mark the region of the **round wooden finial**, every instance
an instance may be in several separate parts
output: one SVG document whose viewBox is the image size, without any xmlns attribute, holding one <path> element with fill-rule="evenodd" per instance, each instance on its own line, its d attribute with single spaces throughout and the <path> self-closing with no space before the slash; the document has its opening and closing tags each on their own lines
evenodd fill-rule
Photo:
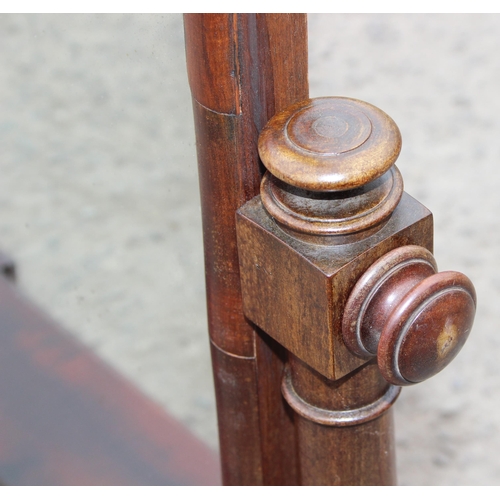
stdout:
<svg viewBox="0 0 500 500">
<path fill-rule="evenodd" d="M 261 197 L 264 207 L 284 231 L 297 238 L 317 244 L 344 244 L 364 238 L 377 231 L 384 225 L 400 201 L 403 191 L 403 180 L 394 163 L 401 149 L 401 136 L 398 128 L 391 118 L 378 108 L 362 101 L 341 97 L 326 97 L 306 100 L 291 106 L 271 119 L 261 133 L 259 140 L 259 151 L 262 161 L 268 169 L 261 184 Z"/>
<path fill-rule="evenodd" d="M 327 97 L 306 100 L 291 106 L 271 119 L 261 133 L 259 140 L 259 153 L 264 164 L 273 175 L 288 184 L 302 189 L 314 191 L 342 191 L 358 188 L 383 175 L 395 162 L 401 150 L 401 137 L 398 127 L 390 117 L 375 106 L 359 100 L 342 97 Z"/>
<path fill-rule="evenodd" d="M 373 264 L 363 275 L 353 289 L 345 307 L 342 330 L 343 340 L 352 352 L 366 359 L 377 356 L 378 365 L 384 378 L 395 385 L 408 385 L 420 382 L 438 373 L 454 359 L 466 341 L 472 327 L 476 306 L 476 297 L 474 287 L 468 278 L 460 273 L 452 271 L 437 273 L 436 263 L 430 252 L 420 246 L 404 246 L 389 252 Z"/>
</svg>

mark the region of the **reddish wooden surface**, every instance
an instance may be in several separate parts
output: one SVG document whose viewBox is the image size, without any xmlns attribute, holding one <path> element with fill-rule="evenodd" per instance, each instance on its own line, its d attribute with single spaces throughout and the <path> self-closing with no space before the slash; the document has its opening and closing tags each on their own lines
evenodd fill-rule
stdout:
<svg viewBox="0 0 500 500">
<path fill-rule="evenodd" d="M 365 103 L 343 98 L 322 98 L 294 104 L 274 117 L 266 126 L 259 139 L 259 152 L 268 170 L 261 185 L 261 192 L 237 211 L 237 231 L 244 310 L 247 317 L 290 351 L 282 387 L 284 397 L 295 413 L 294 421 L 297 439 L 300 485 L 390 485 L 396 482 L 392 406 L 401 390 L 381 375 L 380 348 L 378 364 L 354 355 L 342 339 L 342 320 L 347 302 L 353 288 L 369 267 L 409 244 L 418 245 L 427 255 L 432 247 L 432 216 L 427 209 L 404 193 L 401 177 L 393 163 L 402 147 L 397 125 L 385 113 Z M 420 363 L 417 340 L 410 350 L 416 359 L 406 360 L 406 366 Z M 376 322 L 368 320 L 367 330 L 377 326 Z M 380 265 L 380 272 L 386 272 L 386 266 Z M 363 312 L 364 296 L 359 299 Z M 366 290 L 366 297 L 371 297 L 371 290 Z M 346 321 L 352 327 L 349 313 Z"/>
<path fill-rule="evenodd" d="M 409 245 L 394 249 L 375 262 L 358 281 L 352 291 L 345 308 L 342 327 L 343 337 L 350 350 L 357 355 L 367 359 L 377 357 L 379 367 L 386 380 L 395 385 L 409 385 L 423 381 L 441 371 L 454 359 L 465 343 L 471 330 L 476 308 L 476 296 L 474 287 L 468 278 L 460 273 L 452 271 L 437 273 L 437 265 L 431 253 L 421 246 Z"/>
<path fill-rule="evenodd" d="M 189 80 L 192 92 L 196 131 L 203 223 L 209 330 L 211 338 L 216 391 L 224 484 L 242 485 L 275 484 L 298 484 L 294 427 L 280 389 L 283 361 L 286 356 L 284 349 L 248 322 L 243 316 L 235 225 L 235 211 L 258 192 L 263 169 L 258 157 L 257 140 L 261 128 L 276 111 L 308 96 L 307 71 L 307 35 L 305 15 L 289 14 L 190 14 L 185 16 L 186 49 Z"/>
<path fill-rule="evenodd" d="M 1 275 L 0 280 L 0 480 L 8 485 L 213 485 L 221 483 L 217 456 L 176 421 L 69 335 L 24 298 L 11 282 Z"/>
<path fill-rule="evenodd" d="M 345 97 L 323 97 L 297 102 L 274 116 L 263 129 L 259 139 L 259 154 L 264 164 L 271 174 L 286 183 L 300 189 L 324 192 L 336 192 L 359 188 L 380 177 L 393 166 L 399 155 L 401 148 L 401 135 L 397 126 L 389 116 L 378 108 L 366 102 Z"/>
<path fill-rule="evenodd" d="M 300 451 L 300 465 L 302 485 L 392 485 L 396 483 L 395 450 L 392 408 L 385 407 L 381 413 L 376 412 L 366 421 L 355 423 L 362 413 L 360 409 L 383 397 L 390 388 L 389 384 L 382 378 L 376 364 L 366 364 L 340 380 L 334 381 L 326 379 L 293 356 L 291 362 L 291 372 L 293 385 L 299 397 L 317 409 L 342 411 L 352 410 L 351 421 L 333 425 L 322 425 L 315 416 L 310 414 L 305 418 L 297 416 L 296 422 Z"/>
<path fill-rule="evenodd" d="M 428 210 L 403 192 L 402 178 L 394 164 L 402 144 L 397 126 L 385 113 L 364 102 L 344 98 L 304 99 L 308 87 L 300 85 L 300 75 L 306 73 L 305 29 L 300 30 L 300 18 L 287 15 L 218 15 L 186 15 L 186 33 L 188 70 L 194 102 L 203 217 L 209 320 L 221 439 L 224 484 L 384 485 L 395 484 L 394 438 L 391 406 L 401 390 L 381 375 L 382 365 L 355 355 L 346 346 L 342 337 L 342 318 L 348 297 L 356 282 L 375 261 L 395 248 L 410 244 L 432 249 L 432 216 Z M 418 332 L 408 349 L 402 349 L 406 372 L 416 382 L 412 355 L 420 359 Z M 261 157 L 268 170 L 257 196 L 261 167 L 256 156 L 257 135 L 267 119 L 277 111 L 258 141 Z M 420 293 L 430 277 L 417 287 L 418 299 L 436 291 L 434 285 Z M 448 350 L 453 334 L 436 339 L 440 349 Z M 282 390 L 290 409 L 279 398 L 276 383 L 283 376 Z M 235 243 L 234 210 L 238 213 L 238 254 Z M 242 305 L 247 318 L 266 331 L 266 335 L 244 319 Z M 424 362 L 426 374 L 433 360 Z M 435 309 L 442 318 L 440 301 Z M 443 305 L 450 308 L 453 297 Z"/>
<path fill-rule="evenodd" d="M 353 286 L 371 264 L 387 252 L 401 245 L 416 244 L 432 248 L 432 215 L 422 205 L 405 193 L 391 218 L 380 231 L 366 239 L 347 245 L 317 245 L 294 238 L 283 232 L 273 219 L 269 216 L 259 198 L 254 198 L 238 210 L 237 223 L 244 305 L 246 316 L 270 336 L 327 378 L 336 379 L 343 377 L 365 362 L 362 358 L 353 355 L 346 346 L 342 337 L 342 322 L 343 310 Z"/>
</svg>

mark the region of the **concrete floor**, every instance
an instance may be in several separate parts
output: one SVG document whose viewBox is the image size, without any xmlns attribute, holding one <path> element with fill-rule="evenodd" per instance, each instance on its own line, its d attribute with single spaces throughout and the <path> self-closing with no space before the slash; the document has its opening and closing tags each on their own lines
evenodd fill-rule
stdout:
<svg viewBox="0 0 500 500">
<path fill-rule="evenodd" d="M 83 342 L 182 421 L 211 446 L 217 448 L 215 411 L 206 328 L 200 212 L 190 95 L 186 79 L 181 15 L 3 15 L 0 19 L 0 246 L 18 262 L 21 289 Z M 441 270 L 454 269 L 466 273 L 476 285 L 479 305 L 476 323 L 468 344 L 449 368 L 424 384 L 404 389 L 396 408 L 399 483 L 407 485 L 500 485 L 500 374 L 499 365 L 500 233 L 499 229 L 500 103 L 497 86 L 500 79 L 500 17 L 496 15 L 310 15 L 310 96 L 343 95 L 366 100 L 386 111 L 398 124 L 403 134 L 403 150 L 398 162 L 407 191 L 429 207 L 435 215 L 435 254 Z"/>
</svg>

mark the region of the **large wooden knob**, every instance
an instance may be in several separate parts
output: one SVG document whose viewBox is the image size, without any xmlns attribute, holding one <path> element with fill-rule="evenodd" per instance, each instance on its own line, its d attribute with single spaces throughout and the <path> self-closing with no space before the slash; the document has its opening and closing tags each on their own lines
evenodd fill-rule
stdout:
<svg viewBox="0 0 500 500">
<path fill-rule="evenodd" d="M 262 161 L 268 170 L 263 179 L 261 187 L 262 202 L 267 211 L 284 230 L 293 236 L 319 244 L 342 244 L 355 240 L 361 232 L 364 237 L 377 230 L 386 222 L 400 201 L 403 191 L 403 181 L 395 162 L 401 150 L 401 137 L 398 127 L 386 113 L 369 103 L 344 97 L 326 97 L 306 100 L 295 104 L 274 116 L 263 129 L 259 138 L 259 153 Z"/>
<path fill-rule="evenodd" d="M 358 188 L 379 177 L 393 166 L 401 150 L 401 134 L 395 122 L 384 112 L 371 104 L 359 100 L 343 97 L 325 97 L 307 100 L 294 104 L 272 118 L 261 132 L 259 139 L 259 151 L 262 161 L 273 175 L 288 184 L 305 190 L 329 192 L 343 191 Z"/>
<path fill-rule="evenodd" d="M 397 385 L 409 385 L 420 382 L 438 373 L 454 359 L 464 344 L 471 330 L 476 308 L 476 294 L 471 281 L 463 274 L 451 271 L 437 273 L 436 263 L 430 251 L 418 246 L 404 246 L 391 251 L 375 262 L 363 275 L 354 287 L 346 304 L 343 320 L 342 333 L 346 345 L 355 354 L 366 359 L 376 357 L 382 375 L 391 383 Z"/>
</svg>

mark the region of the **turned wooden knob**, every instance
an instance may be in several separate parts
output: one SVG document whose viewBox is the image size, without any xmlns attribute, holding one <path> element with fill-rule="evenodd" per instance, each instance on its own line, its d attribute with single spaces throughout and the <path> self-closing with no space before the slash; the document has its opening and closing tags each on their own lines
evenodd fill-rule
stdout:
<svg viewBox="0 0 500 500">
<path fill-rule="evenodd" d="M 452 271 L 437 273 L 437 266 L 431 253 L 422 247 L 412 245 L 398 248 L 388 253 L 374 263 L 362 276 L 353 288 L 346 305 L 343 318 L 342 333 L 345 344 L 355 354 L 366 359 L 376 357 L 382 375 L 391 383 L 397 385 L 408 385 L 420 382 L 438 373 L 454 359 L 464 344 L 471 330 L 476 308 L 476 297 L 474 286 L 465 275 Z"/>
<path fill-rule="evenodd" d="M 376 231 L 387 221 L 399 202 L 403 192 L 403 183 L 401 175 L 394 164 L 401 149 L 401 135 L 394 121 L 384 112 L 372 105 L 362 101 L 341 97 L 327 97 L 306 100 L 295 104 L 274 116 L 263 129 L 259 138 L 259 154 L 268 171 L 262 180 L 261 191 L 262 203 L 268 212 L 284 230 L 293 236 L 316 243 L 333 244 L 352 241 L 352 234 L 362 233 L 365 238 L 369 231 Z"/>
<path fill-rule="evenodd" d="M 330 192 L 356 189 L 381 176 L 394 164 L 401 150 L 401 134 L 395 122 L 384 112 L 371 104 L 359 100 L 342 97 L 325 97 L 302 101 L 291 106 L 274 116 L 263 129 L 259 138 L 259 151 L 262 161 L 273 175 L 288 184 L 305 190 Z"/>
</svg>

